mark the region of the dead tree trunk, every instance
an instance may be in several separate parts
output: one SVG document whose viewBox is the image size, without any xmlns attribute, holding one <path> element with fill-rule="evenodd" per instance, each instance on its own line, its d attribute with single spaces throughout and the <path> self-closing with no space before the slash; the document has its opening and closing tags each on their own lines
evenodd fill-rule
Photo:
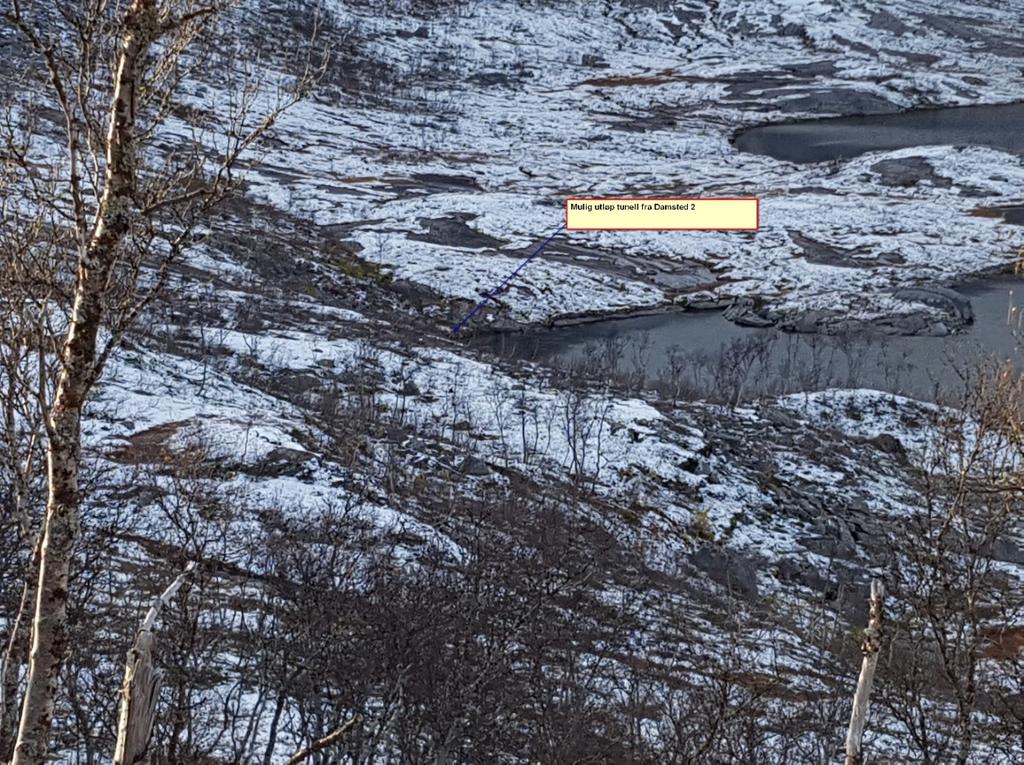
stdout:
<svg viewBox="0 0 1024 765">
<path fill-rule="evenodd" d="M 861 669 L 855 694 L 846 743 L 846 765 L 863 765 L 863 753 L 862 742 L 865 725 L 869 709 L 870 696 L 880 648 L 882 634 L 884 589 L 881 581 L 875 580 L 871 583 L 870 606 L 868 627 L 864 631 L 861 647 L 863 658 Z"/>
<path fill-rule="evenodd" d="M 154 667 L 152 656 L 155 639 L 153 628 L 162 608 L 170 602 L 195 567 L 194 562 L 170 584 L 149 610 L 127 655 L 124 681 L 122 687 L 116 745 L 112 765 L 136 765 L 142 762 L 147 750 L 154 722 L 160 682 L 160 671 Z"/>
<path fill-rule="evenodd" d="M 81 421 L 83 408 L 97 373 L 97 339 L 103 316 L 103 302 L 119 246 L 130 226 L 136 177 L 135 124 L 136 85 L 148 51 L 159 31 L 155 0 L 134 0 L 126 15 L 115 72 L 115 79 L 106 140 L 106 172 L 97 217 L 88 242 L 84 245 L 78 261 L 72 316 L 61 358 L 62 364 L 55 397 L 48 419 L 48 493 L 35 608 L 27 684 L 12 765 L 42 765 L 46 755 L 58 681 L 67 646 L 67 610 L 69 570 L 80 523 L 79 471 L 81 454 Z"/>
</svg>

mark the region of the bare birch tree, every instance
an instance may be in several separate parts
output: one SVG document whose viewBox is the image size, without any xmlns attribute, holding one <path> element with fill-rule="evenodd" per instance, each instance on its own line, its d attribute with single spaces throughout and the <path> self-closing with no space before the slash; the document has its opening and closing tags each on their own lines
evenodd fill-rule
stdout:
<svg viewBox="0 0 1024 765">
<path fill-rule="evenodd" d="M 0 536 L 11 553 L 5 557 L 0 580 L 9 585 L 0 589 L 0 600 L 12 615 L 6 626 L 0 661 L 0 760 L 10 757 L 17 704 L 19 670 L 27 653 L 29 616 L 34 590 L 34 550 L 38 550 L 38 513 L 34 511 L 42 496 L 45 433 L 40 402 L 52 389 L 55 367 L 51 360 L 54 356 L 45 308 L 54 289 L 51 264 L 52 249 L 36 247 L 46 228 L 43 216 L 31 215 L 20 227 L 0 226 L 0 410 L 0 488 Z M 19 182 L 17 174 L 5 161 L 0 167 L 0 221 L 16 215 L 19 207 L 14 191 Z M 51 354 L 39 352 L 49 347 Z"/>
<path fill-rule="evenodd" d="M 953 762 L 967 765 L 982 753 L 989 758 L 1002 737 L 1017 738 L 1019 703 L 1008 691 L 1013 681 L 992 657 L 1000 654 L 1000 634 L 1018 624 L 1024 609 L 1019 584 L 1006 559 L 1020 533 L 1024 516 L 1024 409 L 1024 376 L 1008 364 L 990 364 L 965 379 L 966 396 L 958 408 L 936 414 L 927 452 L 923 455 L 920 504 L 892 531 L 888 577 L 892 599 L 887 615 L 887 635 L 878 700 L 902 731 L 915 759 L 926 763 Z"/>
<path fill-rule="evenodd" d="M 59 346 L 54 390 L 39 399 L 46 445 L 46 505 L 39 548 L 28 672 L 13 760 L 14 765 L 42 763 L 46 757 L 59 675 L 66 650 L 69 573 L 80 524 L 81 423 L 84 409 L 107 361 L 146 306 L 163 290 L 172 266 L 187 254 L 210 211 L 235 186 L 232 169 L 287 108 L 304 95 L 317 77 L 310 59 L 297 75 L 283 76 L 276 88 L 259 81 L 236 62 L 218 58 L 226 47 L 219 37 L 232 3 L 219 0 L 135 0 L 111 3 L 95 0 L 55 5 L 13 1 L 4 15 L 42 76 L 47 96 L 59 116 L 55 123 L 30 122 L 33 111 L 29 99 L 14 94 L 16 122 L 8 123 L 3 156 L 23 192 L 21 209 L 4 219 L 3 227 L 25 233 L 35 229 L 22 263 L 40 262 L 43 253 L 55 253 L 52 265 L 53 303 L 33 297 L 40 317 L 57 325 L 52 341 Z M 188 139 L 176 133 L 167 150 L 160 133 L 176 115 L 198 111 L 184 97 L 186 84 L 199 81 L 199 72 L 214 64 L 228 85 L 216 112 L 199 118 Z M 39 143 L 54 148 L 42 161 L 36 150 Z M 45 342 L 37 346 L 41 359 L 53 359 Z"/>
</svg>

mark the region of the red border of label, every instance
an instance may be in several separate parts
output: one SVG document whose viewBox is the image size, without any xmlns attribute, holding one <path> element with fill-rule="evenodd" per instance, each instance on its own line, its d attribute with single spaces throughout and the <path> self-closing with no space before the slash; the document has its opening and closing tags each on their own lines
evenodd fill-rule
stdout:
<svg viewBox="0 0 1024 765">
<path fill-rule="evenodd" d="M 621 197 L 609 198 L 594 198 L 573 197 L 565 199 L 565 231 L 591 231 L 604 230 L 608 231 L 629 230 L 662 231 L 755 231 L 760 229 L 760 197 L 748 197 L 726 198 L 722 197 L 710 198 L 652 198 L 648 197 L 638 198 Z M 589 202 L 604 201 L 751 201 L 755 201 L 756 211 L 756 223 L 754 227 L 720 227 L 716 228 L 662 227 L 619 227 L 615 228 L 603 227 L 586 228 L 580 227 L 568 227 L 568 206 L 570 199 L 574 201 L 585 201 Z"/>
</svg>

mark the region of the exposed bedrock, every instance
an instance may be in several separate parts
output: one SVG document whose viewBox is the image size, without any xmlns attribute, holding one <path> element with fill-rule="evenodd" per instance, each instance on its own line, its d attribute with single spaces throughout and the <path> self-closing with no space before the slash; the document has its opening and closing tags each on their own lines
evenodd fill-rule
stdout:
<svg viewBox="0 0 1024 765">
<path fill-rule="evenodd" d="M 815 309 L 800 310 L 782 309 L 760 298 L 746 297 L 736 298 L 724 311 L 725 318 L 741 326 L 758 327 L 774 327 L 790 332 L 835 334 L 868 330 L 896 335 L 942 336 L 956 332 L 973 323 L 974 313 L 969 298 L 953 289 L 937 285 L 900 288 L 890 296 L 903 305 L 898 312 L 873 316 L 851 316 L 849 310 Z"/>
<path fill-rule="evenodd" d="M 969 299 L 964 295 L 950 288 L 939 286 L 928 286 L 926 287 L 911 287 L 898 290 L 893 294 L 896 299 L 912 303 L 919 303 L 938 310 L 949 318 L 949 326 L 953 329 L 957 329 L 972 323 L 974 319 L 974 313 Z"/>
</svg>

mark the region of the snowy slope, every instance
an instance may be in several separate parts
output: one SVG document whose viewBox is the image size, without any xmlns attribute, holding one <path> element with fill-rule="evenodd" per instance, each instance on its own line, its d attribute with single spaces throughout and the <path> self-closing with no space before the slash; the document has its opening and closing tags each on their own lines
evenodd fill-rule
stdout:
<svg viewBox="0 0 1024 765">
<path fill-rule="evenodd" d="M 941 282 L 1009 264 L 1024 244 L 1024 229 L 970 214 L 971 209 L 1020 199 L 1024 168 L 1019 157 L 986 148 L 933 147 L 871 154 L 840 166 L 801 166 L 736 152 L 729 139 L 741 125 L 835 112 L 882 111 L 921 106 L 1005 102 L 1020 97 L 1022 51 L 1006 33 L 1021 13 L 1020 3 L 963 5 L 955 18 L 937 13 L 933 3 L 909 0 L 885 7 L 865 2 L 634 4 L 569 2 L 466 4 L 429 18 L 340 3 L 333 7 L 336 23 L 366 38 L 365 51 L 391 72 L 392 89 L 360 104 L 308 103 L 289 114 L 282 126 L 287 138 L 249 177 L 251 195 L 323 226 L 343 223 L 365 258 L 445 296 L 473 301 L 499 283 L 525 253 L 559 226 L 565 196 L 757 195 L 763 200 L 762 229 L 755 235 L 726 232 L 572 232 L 562 236 L 577 255 L 552 248 L 503 295 L 501 312 L 521 323 L 682 300 L 690 289 L 703 287 L 714 297 L 760 295 L 787 315 L 824 307 L 864 317 L 917 310 L 888 297 L 898 285 Z M 873 168 L 879 161 L 919 158 L 942 183 L 888 184 Z M 825 265 L 807 260 L 794 234 L 857 253 L 859 267 Z M 689 273 L 699 264 L 714 272 L 682 292 L 659 285 L 658 274 Z"/>
</svg>

